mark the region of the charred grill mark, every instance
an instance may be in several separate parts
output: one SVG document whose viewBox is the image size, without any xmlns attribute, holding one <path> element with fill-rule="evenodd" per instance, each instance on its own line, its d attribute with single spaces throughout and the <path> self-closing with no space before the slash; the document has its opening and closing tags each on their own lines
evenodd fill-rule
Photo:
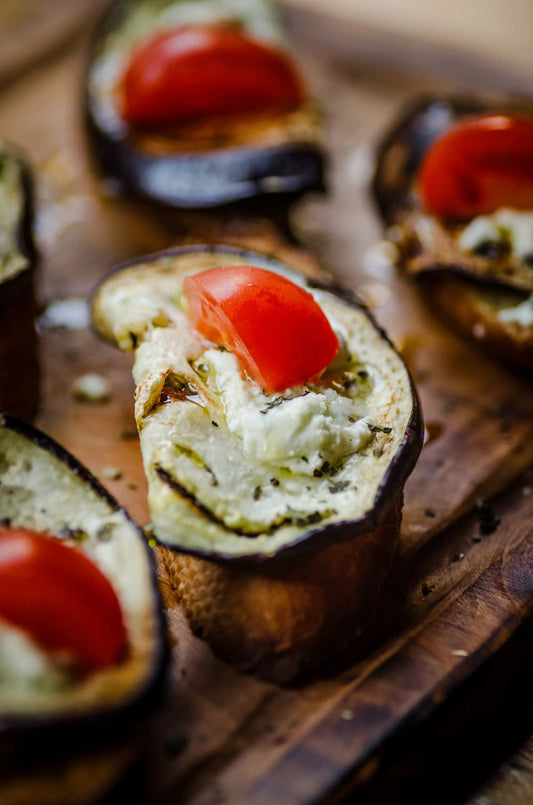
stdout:
<svg viewBox="0 0 533 805">
<path fill-rule="evenodd" d="M 199 501 L 197 497 L 173 477 L 171 473 L 166 470 L 159 465 L 154 465 L 155 471 L 161 480 L 169 486 L 181 496 L 190 502 L 198 512 L 228 532 L 234 534 L 246 537 L 256 537 L 261 532 L 251 533 L 236 529 L 229 528 L 223 520 L 215 515 L 214 512 Z"/>
<path fill-rule="evenodd" d="M 175 444 L 174 446 L 176 451 L 180 454 L 185 456 L 188 458 L 201 469 L 208 473 L 211 478 L 211 486 L 218 486 L 218 480 L 215 474 L 198 453 L 197 453 L 191 448 L 185 445 Z"/>
<path fill-rule="evenodd" d="M 285 525 L 290 524 L 301 526 L 316 524 L 336 513 L 332 508 L 322 512 L 318 511 L 308 512 L 300 512 L 287 507 L 287 514 L 267 528 L 246 529 L 231 528 L 210 509 L 206 506 L 189 490 L 178 481 L 170 472 L 156 463 L 154 469 L 159 478 L 182 497 L 190 502 L 198 512 L 230 534 L 252 539 L 258 536 L 274 534 L 276 530 Z"/>
</svg>

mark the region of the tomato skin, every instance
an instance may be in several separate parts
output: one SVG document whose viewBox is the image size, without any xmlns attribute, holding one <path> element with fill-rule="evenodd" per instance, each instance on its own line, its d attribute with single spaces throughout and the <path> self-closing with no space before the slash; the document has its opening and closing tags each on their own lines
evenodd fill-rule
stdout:
<svg viewBox="0 0 533 805">
<path fill-rule="evenodd" d="M 27 632 L 42 648 L 52 653 L 65 651 L 84 669 L 91 670 L 109 665 L 117 661 L 124 651 L 126 635 L 119 601 L 109 581 L 95 564 L 82 552 L 51 536 L 19 528 L 0 530 L 0 619 Z"/>
<path fill-rule="evenodd" d="M 268 392 L 277 392 L 313 379 L 330 363 L 338 350 L 339 342 L 325 315 L 311 294 L 285 277 L 259 267 L 239 265 L 211 268 L 185 278 L 183 289 L 187 301 L 189 317 L 199 332 L 207 338 L 232 350 L 249 376 Z"/>
<path fill-rule="evenodd" d="M 119 91 L 122 97 L 121 113 L 125 121 L 133 127 L 146 128 L 171 126 L 196 118 L 221 115 L 235 115 L 252 112 L 288 110 L 300 104 L 304 96 L 302 83 L 290 59 L 280 51 L 252 39 L 238 30 L 227 25 L 187 25 L 157 34 L 134 53 L 122 78 Z"/>
<path fill-rule="evenodd" d="M 493 212 L 500 207 L 507 206 L 519 209 L 533 209 L 533 119 L 501 114 L 491 114 L 468 119 L 455 125 L 433 144 L 426 154 L 420 169 L 418 185 L 423 205 L 428 212 L 447 218 L 463 219 Z"/>
</svg>

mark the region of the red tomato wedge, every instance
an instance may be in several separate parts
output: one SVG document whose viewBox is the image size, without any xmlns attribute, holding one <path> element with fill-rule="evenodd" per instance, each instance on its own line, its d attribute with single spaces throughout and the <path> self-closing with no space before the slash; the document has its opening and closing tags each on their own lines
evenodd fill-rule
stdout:
<svg viewBox="0 0 533 805">
<path fill-rule="evenodd" d="M 183 288 L 188 308 L 188 316 L 199 332 L 207 338 L 234 351 L 241 365 L 249 376 L 268 392 L 276 392 L 301 384 L 318 376 L 332 360 L 339 348 L 339 342 L 325 315 L 311 294 L 283 276 L 261 268 L 245 265 L 210 268 L 185 278 Z"/>
<path fill-rule="evenodd" d="M 27 530 L 14 528 L 0 531 L 0 619 L 27 632 L 39 646 L 50 652 L 66 651 L 83 667 L 89 670 L 110 665 L 119 659 L 125 647 L 126 636 L 120 604 L 111 584 L 103 573 L 85 554 L 53 537 Z"/>
<path fill-rule="evenodd" d="M 290 59 L 280 51 L 250 38 L 236 28 L 220 24 L 216 25 L 187 25 L 158 34 L 134 52 L 122 78 L 119 91 L 122 97 L 122 116 L 132 127 L 145 128 L 171 126 L 196 118 L 266 111 L 281 111 L 290 109 L 300 104 L 304 96 L 302 83 Z"/>
<path fill-rule="evenodd" d="M 493 212 L 500 207 L 507 206 L 519 209 L 533 209 L 533 119 L 499 114 L 491 114 L 468 119 L 456 125 L 434 143 L 425 156 L 419 174 L 419 189 L 423 205 L 430 213 L 447 218 L 463 219 Z"/>
</svg>

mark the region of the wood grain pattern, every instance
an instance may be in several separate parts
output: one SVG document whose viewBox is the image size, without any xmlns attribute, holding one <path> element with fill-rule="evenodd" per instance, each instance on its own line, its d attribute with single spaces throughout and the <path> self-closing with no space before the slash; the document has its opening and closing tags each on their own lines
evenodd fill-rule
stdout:
<svg viewBox="0 0 533 805">
<path fill-rule="evenodd" d="M 211 656 L 204 644 L 189 633 L 160 562 L 161 585 L 167 605 L 169 632 L 173 645 L 173 683 L 167 706 L 156 720 L 142 784 L 149 804 L 192 803 L 311 803 L 333 797 L 348 781 L 351 791 L 379 778 L 390 746 L 403 741 L 502 647 L 531 615 L 533 596 L 531 572 L 532 476 L 527 474 L 533 459 L 533 390 L 451 334 L 425 307 L 409 285 L 390 270 L 366 265 L 364 252 L 381 234 L 364 189 L 370 145 L 409 93 L 427 88 L 422 80 L 357 68 L 330 55 L 316 56 L 303 39 L 296 42 L 311 85 L 326 105 L 331 162 L 329 196 L 306 199 L 291 212 L 291 223 L 331 275 L 359 292 L 402 350 L 417 380 L 429 436 L 406 491 L 401 550 L 362 654 L 347 658 L 326 677 L 304 680 L 297 686 L 280 688 L 240 674 Z M 40 298 L 43 305 L 59 297 L 86 297 L 99 279 L 118 261 L 180 242 L 219 237 L 260 247 L 272 242 L 304 270 L 314 270 L 307 254 L 296 251 L 268 221 L 167 213 L 124 202 L 102 192 L 88 157 L 79 108 L 86 41 L 81 41 L 5 89 L 0 97 L 0 131 L 25 149 L 36 172 L 38 192 L 37 234 L 41 251 Z M 40 345 L 45 387 L 37 423 L 85 462 L 140 523 L 147 524 L 146 490 L 132 415 L 130 358 L 99 342 L 86 326 L 76 330 L 40 328 Z M 93 370 L 110 380 L 112 398 L 104 404 L 83 403 L 71 393 L 76 377 Z M 481 535 L 477 503 L 489 497 L 500 524 L 491 534 Z"/>
</svg>

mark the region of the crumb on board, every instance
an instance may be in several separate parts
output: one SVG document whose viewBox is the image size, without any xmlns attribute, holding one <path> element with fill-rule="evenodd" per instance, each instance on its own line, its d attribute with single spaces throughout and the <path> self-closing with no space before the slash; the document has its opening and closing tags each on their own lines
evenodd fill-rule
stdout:
<svg viewBox="0 0 533 805">
<path fill-rule="evenodd" d="M 109 383 L 106 378 L 99 374 L 95 373 L 87 373 L 77 378 L 73 385 L 73 393 L 76 399 L 83 402 L 100 403 L 107 402 L 110 398 L 110 388 Z"/>
<path fill-rule="evenodd" d="M 63 299 L 56 299 L 49 303 L 39 321 L 40 326 L 50 329 L 54 329 L 77 330 L 89 327 L 90 323 L 90 315 L 88 303 L 86 299 L 79 297 L 74 297 Z"/>
<path fill-rule="evenodd" d="M 119 480 L 122 476 L 122 472 L 117 467 L 111 466 L 107 466 L 102 468 L 100 472 L 100 476 L 106 479 L 111 480 Z"/>
</svg>

